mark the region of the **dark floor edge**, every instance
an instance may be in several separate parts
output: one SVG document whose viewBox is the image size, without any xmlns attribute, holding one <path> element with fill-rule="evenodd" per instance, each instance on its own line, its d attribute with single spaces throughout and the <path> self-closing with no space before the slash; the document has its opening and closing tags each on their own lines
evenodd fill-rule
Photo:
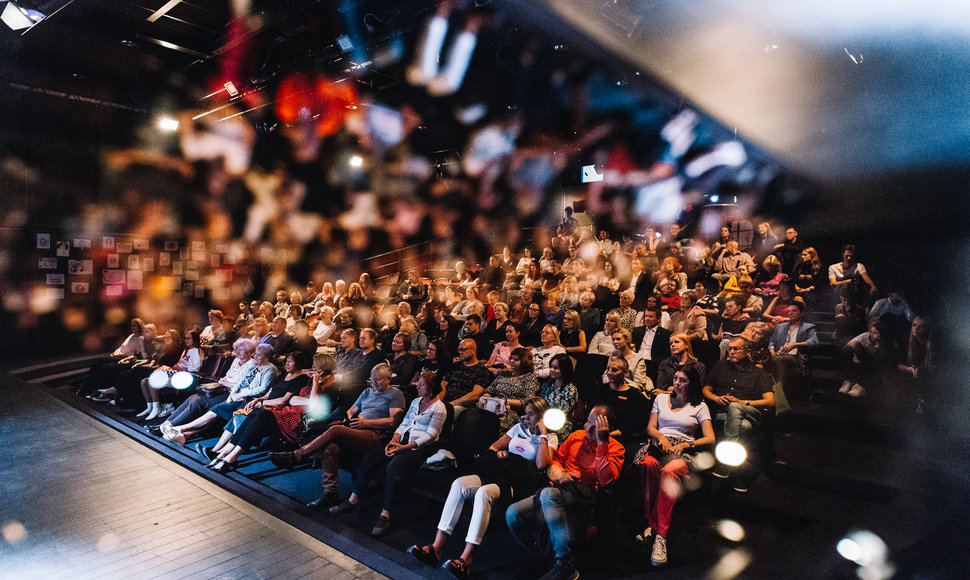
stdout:
<svg viewBox="0 0 970 580">
<path fill-rule="evenodd" d="M 376 549 L 382 549 L 386 551 L 387 547 L 342 524 L 332 527 L 311 518 L 298 510 L 304 506 L 293 499 L 266 486 L 258 490 L 248 485 L 248 478 L 232 473 L 223 475 L 212 472 L 194 460 L 188 460 L 188 456 L 158 441 L 153 437 L 85 404 L 66 390 L 49 388 L 42 383 L 28 383 L 8 372 L 8 377 L 74 409 L 172 461 L 248 503 L 252 506 L 274 517 L 383 575 L 396 579 L 422 579 L 426 576 L 404 566 L 392 556 L 381 554 Z M 407 561 L 401 553 L 401 562 Z"/>
</svg>

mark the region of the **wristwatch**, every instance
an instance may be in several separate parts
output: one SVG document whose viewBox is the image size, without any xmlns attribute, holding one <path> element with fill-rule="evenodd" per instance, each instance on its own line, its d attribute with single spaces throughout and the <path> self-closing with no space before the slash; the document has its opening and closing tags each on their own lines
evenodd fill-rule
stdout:
<svg viewBox="0 0 970 580">
<path fill-rule="evenodd" d="M 747 406 L 751 406 L 751 402 L 749 401 L 745 401 L 744 405 Z"/>
</svg>

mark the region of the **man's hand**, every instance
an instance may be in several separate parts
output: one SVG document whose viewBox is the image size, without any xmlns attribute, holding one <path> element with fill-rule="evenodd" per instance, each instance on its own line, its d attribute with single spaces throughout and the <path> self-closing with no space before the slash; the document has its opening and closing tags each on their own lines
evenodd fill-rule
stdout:
<svg viewBox="0 0 970 580">
<path fill-rule="evenodd" d="M 567 471 L 562 470 L 559 475 L 555 482 L 558 483 L 565 483 L 578 480 L 578 476 L 575 475 Z"/>
<path fill-rule="evenodd" d="M 608 443 L 610 435 L 609 421 L 606 416 L 601 414 L 602 415 L 597 415 L 596 422 L 596 438 L 599 443 Z"/>
<path fill-rule="evenodd" d="M 778 353 L 782 355 L 786 354 L 794 348 L 794 345 L 790 344 L 784 344 L 778 351 Z"/>
<path fill-rule="evenodd" d="M 370 422 L 370 420 L 358 416 L 354 416 L 350 421 L 350 426 L 355 429 L 365 429 Z"/>
</svg>

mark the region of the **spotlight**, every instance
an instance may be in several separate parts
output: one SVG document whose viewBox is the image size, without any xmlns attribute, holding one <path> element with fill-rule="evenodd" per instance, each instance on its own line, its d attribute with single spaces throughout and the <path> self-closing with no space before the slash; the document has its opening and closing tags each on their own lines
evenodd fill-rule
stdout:
<svg viewBox="0 0 970 580">
<path fill-rule="evenodd" d="M 745 462 L 746 456 L 746 450 L 742 445 L 736 442 L 728 441 L 724 441 L 717 444 L 715 451 L 716 458 L 722 463 L 731 466 L 738 466 Z"/>
<path fill-rule="evenodd" d="M 158 121 L 158 126 L 162 131 L 168 131 L 172 132 L 177 130 L 179 126 L 179 121 L 176 120 L 169 117 L 161 117 Z"/>
<path fill-rule="evenodd" d="M 234 85 L 231 81 L 227 81 L 224 86 L 230 97 L 236 97 L 239 93 L 238 89 Z"/>
<path fill-rule="evenodd" d="M 719 202 L 719 195 L 715 194 L 713 195 L 711 195 L 710 198 L 711 203 L 715 203 L 715 204 Z"/>
<path fill-rule="evenodd" d="M 895 566 L 888 560 L 889 552 L 888 547 L 880 537 L 868 530 L 857 530 L 850 533 L 837 544 L 836 549 L 841 556 L 855 563 L 860 567 L 857 572 L 857 576 L 866 580 L 881 580 L 891 578 L 895 572 Z"/>
<path fill-rule="evenodd" d="M 176 389 L 181 390 L 185 390 L 193 385 L 195 379 L 193 375 L 185 371 L 180 371 L 171 376 L 171 386 Z"/>
<path fill-rule="evenodd" d="M 6 3 L 0 16 L 0 19 L 9 27 L 14 30 L 20 30 L 30 27 L 44 19 L 45 15 L 34 10 L 25 9 L 11 1 Z"/>
<path fill-rule="evenodd" d="M 363 158 L 358 155 L 352 155 L 349 160 L 349 166 L 353 168 L 358 168 L 362 167 L 363 163 Z"/>
<path fill-rule="evenodd" d="M 158 369 L 151 373 L 148 379 L 150 386 L 157 389 L 161 389 L 169 385 L 170 375 L 164 370 Z"/>
<path fill-rule="evenodd" d="M 547 429 L 554 431 L 557 431 L 565 425 L 566 417 L 563 411 L 559 409 L 551 408 L 543 414 L 543 421 Z"/>
</svg>

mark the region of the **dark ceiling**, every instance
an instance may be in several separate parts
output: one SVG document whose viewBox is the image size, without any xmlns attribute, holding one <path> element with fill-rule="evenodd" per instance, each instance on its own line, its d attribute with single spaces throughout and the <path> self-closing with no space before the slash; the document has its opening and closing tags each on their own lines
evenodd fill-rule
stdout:
<svg viewBox="0 0 970 580">
<path fill-rule="evenodd" d="M 970 154 L 970 125 L 966 113 L 970 91 L 970 10 L 955 3 L 855 2 L 850 9 L 833 0 L 809 3 L 733 2 L 722 0 L 578 0 L 542 3 L 477 1 L 494 14 L 493 55 L 475 61 L 486 68 L 468 82 L 486 88 L 487 67 L 502 58 L 502 45 L 523 42 L 539 28 L 544 42 L 567 45 L 615 69 L 628 68 L 658 81 L 661 89 L 642 89 L 695 106 L 820 188 L 823 199 L 851 204 L 833 218 L 863 212 L 885 196 L 880 208 L 890 223 L 912 221 L 915 215 L 891 213 L 915 194 L 930 196 L 917 209 L 915 220 L 931 221 L 936 205 L 961 190 Z M 213 75 L 228 37 L 229 2 L 181 1 L 154 23 L 147 20 L 166 0 L 21 0 L 22 5 L 50 15 L 25 34 L 0 27 L 0 145 L 12 150 L 29 141 L 34 155 L 77 155 L 72 145 L 93 142 L 130 145 L 133 127 L 160 109 L 199 105 L 199 81 Z M 365 1 L 253 0 L 253 13 L 261 23 L 255 39 L 261 62 L 250 78 L 257 87 L 304 63 L 337 71 L 347 67 L 352 57 L 338 49 L 334 39 L 355 29 L 370 46 L 390 49 L 423 24 L 435 5 L 417 0 L 394 3 Z M 400 83 L 399 71 L 390 67 L 367 81 L 392 90 Z M 834 219 L 822 211 L 819 219 Z"/>
</svg>

